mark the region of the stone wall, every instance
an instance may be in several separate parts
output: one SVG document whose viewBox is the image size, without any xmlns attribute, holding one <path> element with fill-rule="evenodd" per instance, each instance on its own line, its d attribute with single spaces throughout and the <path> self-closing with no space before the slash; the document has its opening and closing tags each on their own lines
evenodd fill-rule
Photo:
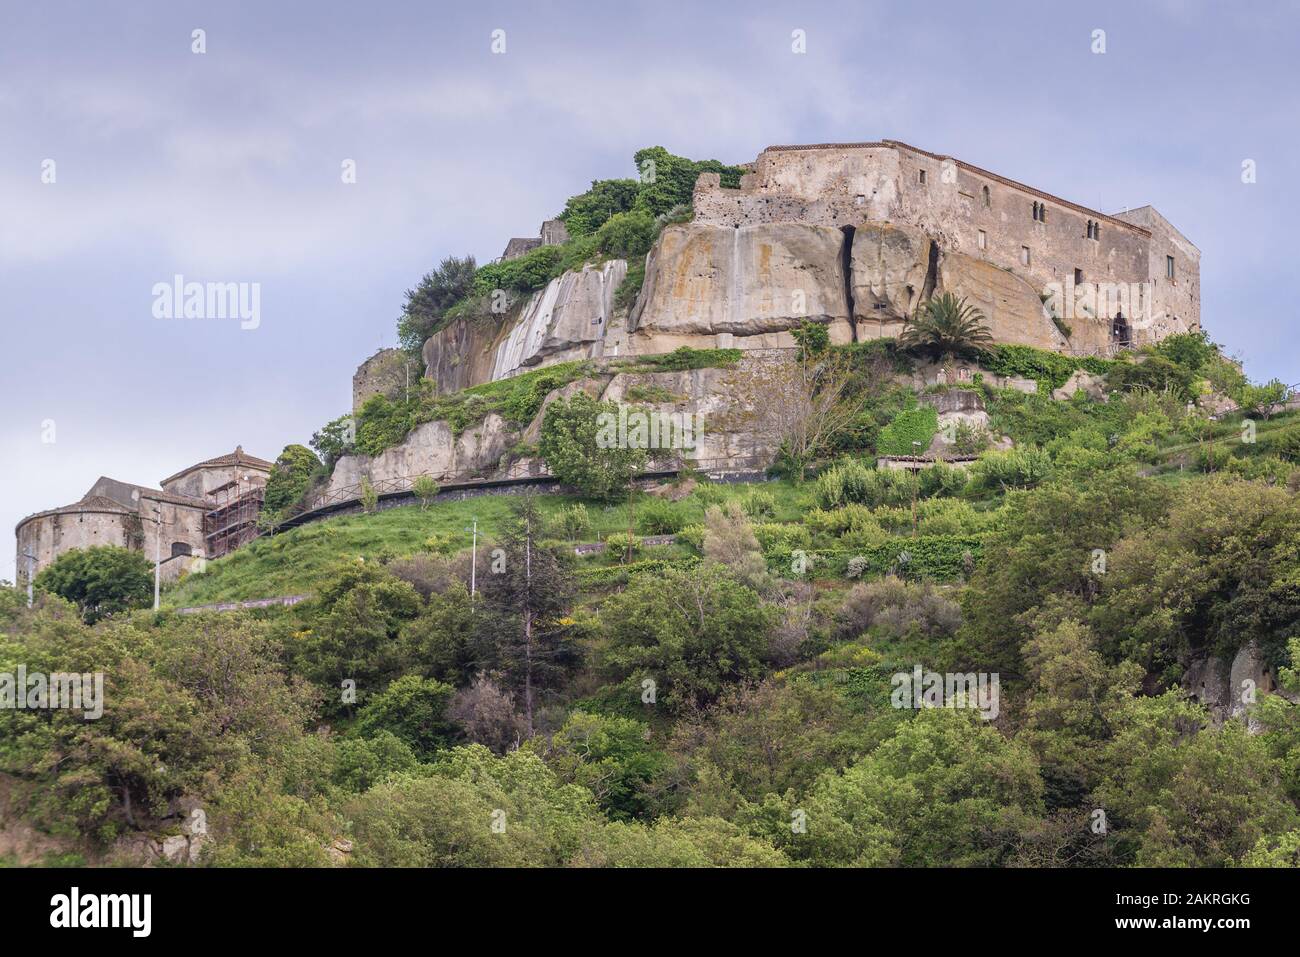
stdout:
<svg viewBox="0 0 1300 957">
<path fill-rule="evenodd" d="M 395 398 L 403 393 L 408 384 L 417 385 L 422 372 L 421 367 L 402 350 L 388 347 L 377 352 L 358 367 L 352 379 L 352 405 L 354 413 L 358 412 L 366 400 L 374 395 L 383 395 L 389 398 Z"/>
<path fill-rule="evenodd" d="M 1199 251 L 1150 206 L 1112 217 L 951 158 L 938 156 L 890 140 L 877 143 L 768 148 L 735 190 L 721 188 L 718 174 L 702 174 L 694 192 L 695 223 L 741 228 L 773 223 L 796 222 L 839 229 L 849 226 L 859 229 L 882 223 L 916 226 L 947 253 L 967 256 L 1018 276 L 1037 294 L 1081 282 L 1114 284 L 1151 283 L 1154 312 L 1149 321 L 1134 323 L 1133 338 L 1136 343 L 1199 327 Z M 1080 338 L 1054 347 L 1073 352 L 1104 351 L 1109 343 L 1113 299 L 1102 296 L 1100 310 L 1076 309 L 1073 295 L 1058 313 Z M 1165 281 L 1166 255 L 1175 257 L 1175 282 Z M 1042 345 L 1042 337 L 1033 333 L 1025 344 Z"/>
</svg>

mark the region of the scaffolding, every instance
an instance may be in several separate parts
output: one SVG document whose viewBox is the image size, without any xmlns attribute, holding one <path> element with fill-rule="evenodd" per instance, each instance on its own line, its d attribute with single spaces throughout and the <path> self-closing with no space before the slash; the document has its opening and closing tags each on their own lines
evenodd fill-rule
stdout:
<svg viewBox="0 0 1300 957">
<path fill-rule="evenodd" d="M 236 478 L 208 492 L 206 497 L 209 508 L 204 514 L 203 525 L 206 557 L 211 558 L 222 557 L 256 538 L 262 533 L 256 521 L 263 505 L 264 485 Z"/>
</svg>

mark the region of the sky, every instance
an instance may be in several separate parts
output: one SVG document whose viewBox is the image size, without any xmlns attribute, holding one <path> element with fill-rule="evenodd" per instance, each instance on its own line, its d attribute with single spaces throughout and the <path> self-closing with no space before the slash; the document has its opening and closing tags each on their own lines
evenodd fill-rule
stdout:
<svg viewBox="0 0 1300 957">
<path fill-rule="evenodd" d="M 634 176 L 633 152 L 654 144 L 696 159 L 749 162 L 767 145 L 897 139 L 975 164 L 1105 212 L 1153 204 L 1202 250 L 1202 326 L 1257 378 L 1300 382 L 1300 355 L 1289 283 L 1295 272 L 1293 216 L 1300 207 L 1300 5 L 1293 2 L 871 2 L 474 2 L 82 2 L 0 0 L 0 355 L 6 411 L 0 418 L 0 524 L 9 531 L 28 513 L 77 501 L 100 474 L 146 485 L 237 445 L 268 460 L 349 409 L 354 367 L 381 347 L 394 345 L 404 291 L 448 254 L 494 259 L 511 236 L 528 236 L 594 179 Z M 179 275 L 188 281 L 259 284 L 259 321 L 155 316 L 155 285 Z M 14 580 L 14 538 L 0 550 L 0 579 Z M 1254 183 L 1242 182 L 1245 161 L 1253 161 Z"/>
</svg>

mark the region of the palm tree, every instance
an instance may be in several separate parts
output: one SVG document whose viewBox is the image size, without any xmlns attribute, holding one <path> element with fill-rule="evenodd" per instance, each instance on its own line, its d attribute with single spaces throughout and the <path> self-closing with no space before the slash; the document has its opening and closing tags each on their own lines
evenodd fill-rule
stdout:
<svg viewBox="0 0 1300 957">
<path fill-rule="evenodd" d="M 926 353 L 939 360 L 975 355 L 995 341 L 985 323 L 986 318 L 980 310 L 948 291 L 938 296 L 928 299 L 906 323 L 898 341 L 900 346 L 909 351 Z"/>
</svg>

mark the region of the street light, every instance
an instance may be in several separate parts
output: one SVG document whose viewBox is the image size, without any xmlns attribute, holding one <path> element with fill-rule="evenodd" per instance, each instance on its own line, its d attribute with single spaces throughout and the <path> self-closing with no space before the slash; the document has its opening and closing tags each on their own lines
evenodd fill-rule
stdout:
<svg viewBox="0 0 1300 957">
<path fill-rule="evenodd" d="M 473 520 L 472 528 L 465 528 L 464 531 L 468 532 L 472 532 L 472 554 L 471 577 L 471 598 L 473 598 L 476 592 L 476 565 L 477 543 L 477 521 L 475 516 Z"/>
</svg>

